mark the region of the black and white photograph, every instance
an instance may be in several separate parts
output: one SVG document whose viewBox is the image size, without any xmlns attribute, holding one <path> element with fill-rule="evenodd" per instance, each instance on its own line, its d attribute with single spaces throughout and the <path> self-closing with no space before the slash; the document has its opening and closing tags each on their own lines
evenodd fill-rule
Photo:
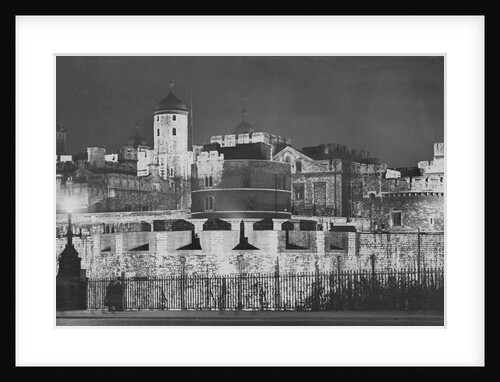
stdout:
<svg viewBox="0 0 500 382">
<path fill-rule="evenodd" d="M 56 56 L 56 213 L 57 325 L 444 325 L 445 191 L 444 92 L 445 56 Z"/>
<path fill-rule="evenodd" d="M 16 16 L 15 205 L 16 210 L 15 305 L 16 366 L 484 366 L 484 110 L 485 16 L 79 16 Z"/>
</svg>

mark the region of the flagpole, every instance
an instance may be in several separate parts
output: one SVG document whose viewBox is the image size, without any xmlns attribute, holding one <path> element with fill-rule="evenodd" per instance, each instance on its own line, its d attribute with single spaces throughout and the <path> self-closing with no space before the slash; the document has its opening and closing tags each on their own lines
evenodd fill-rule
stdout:
<svg viewBox="0 0 500 382">
<path fill-rule="evenodd" d="M 191 91 L 191 113 L 190 111 L 191 117 L 190 121 L 191 129 L 191 151 L 193 148 L 194 137 L 193 122 L 193 102 L 192 89 Z"/>
</svg>

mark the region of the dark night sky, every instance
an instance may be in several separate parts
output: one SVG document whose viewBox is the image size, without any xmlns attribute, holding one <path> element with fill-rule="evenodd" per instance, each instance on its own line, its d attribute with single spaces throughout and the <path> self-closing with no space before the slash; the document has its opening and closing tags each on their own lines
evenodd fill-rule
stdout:
<svg viewBox="0 0 500 382">
<path fill-rule="evenodd" d="M 265 131 L 291 138 L 293 147 L 299 148 L 324 143 L 342 143 L 353 149 L 365 149 L 391 167 L 415 166 L 418 161 L 432 159 L 434 141 L 444 141 L 444 57 L 406 57 L 278 56 L 243 57 L 225 56 L 148 56 L 140 57 L 106 56 L 69 57 L 59 56 L 56 60 L 56 119 L 67 128 L 67 152 L 86 151 L 86 146 L 101 146 L 106 148 L 108 153 L 114 152 L 134 134 L 136 122 L 140 124 L 140 133 L 152 144 L 153 113 L 156 106 L 168 93 L 170 79 L 175 81 L 174 94 L 189 107 L 191 92 L 193 96 L 194 144 L 207 143 L 212 135 L 231 134 L 241 120 L 242 96 L 246 92 L 248 114 L 247 119 L 257 131 Z"/>
</svg>

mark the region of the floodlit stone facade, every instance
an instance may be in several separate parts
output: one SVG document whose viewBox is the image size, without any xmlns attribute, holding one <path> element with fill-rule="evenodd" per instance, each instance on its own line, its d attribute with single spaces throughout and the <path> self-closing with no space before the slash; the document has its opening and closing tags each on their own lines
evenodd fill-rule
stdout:
<svg viewBox="0 0 500 382">
<path fill-rule="evenodd" d="M 149 277 L 179 274 L 181 268 L 189 274 L 211 274 L 287 272 L 308 272 L 344 269 L 361 270 L 371 268 L 374 258 L 378 269 L 396 269 L 418 265 L 432 267 L 444 265 L 444 234 L 445 152 L 443 143 L 435 143 L 433 160 L 420 162 L 414 168 L 389 168 L 364 150 L 351 150 L 345 145 L 331 143 L 296 149 L 289 138 L 256 130 L 247 122 L 245 110 L 241 121 L 232 134 L 212 136 L 209 143 L 188 149 L 189 112 L 185 104 L 174 95 L 172 82 L 170 92 L 158 105 L 153 116 L 153 148 L 137 133 L 115 154 L 107 154 L 104 147 L 88 147 L 85 158 L 65 154 L 65 128 L 57 126 L 56 181 L 57 204 L 56 249 L 57 256 L 64 250 L 67 227 L 65 202 L 71 199 L 76 207 L 73 211 L 72 230 L 78 235 L 73 242 L 89 277 L 108 277 L 123 274 L 135 277 Z"/>
<path fill-rule="evenodd" d="M 444 233 L 416 232 L 383 233 L 358 232 L 355 225 L 348 225 L 352 229 L 344 230 L 345 225 L 329 227 L 331 230 L 309 230 L 307 224 L 301 228 L 298 222 L 291 231 L 284 230 L 287 219 L 273 219 L 272 229 L 257 230 L 256 225 L 262 220 L 250 219 L 244 220 L 245 236 L 254 249 L 237 249 L 240 238 L 240 221 L 236 219 L 224 220 L 229 225 L 216 228 L 207 225 L 205 219 L 187 219 L 194 226 L 194 233 L 199 240 L 200 249 L 187 249 L 194 239 L 191 230 L 178 231 L 172 230 L 176 220 L 170 220 L 169 224 L 158 226 L 156 231 L 153 225 L 129 225 L 129 231 L 110 230 L 106 233 L 96 233 L 73 238 L 73 242 L 82 260 L 82 265 L 90 278 L 117 276 L 124 272 L 127 277 L 148 277 L 180 275 L 181 263 L 185 261 L 185 272 L 192 275 L 250 273 L 273 273 L 278 263 L 280 273 L 311 272 L 327 272 L 337 270 L 370 270 L 373 254 L 376 269 L 391 269 L 440 267 L 444 265 Z M 56 253 L 61 254 L 67 238 L 61 237 L 56 240 Z"/>
<path fill-rule="evenodd" d="M 382 178 L 381 193 L 371 193 L 364 197 L 365 203 L 368 207 L 365 211 L 365 216 L 370 217 L 372 230 L 388 229 L 394 231 L 415 230 L 419 229 L 429 231 L 444 231 L 445 225 L 445 198 L 444 143 L 434 143 L 434 159 L 429 162 L 419 162 L 416 168 L 403 170 L 400 178 Z"/>
</svg>

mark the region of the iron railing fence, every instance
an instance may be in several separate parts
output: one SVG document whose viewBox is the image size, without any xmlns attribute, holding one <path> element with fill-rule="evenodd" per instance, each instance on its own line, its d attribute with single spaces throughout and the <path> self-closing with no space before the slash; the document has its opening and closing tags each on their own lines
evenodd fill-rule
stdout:
<svg viewBox="0 0 500 382">
<path fill-rule="evenodd" d="M 431 268 L 419 270 L 406 268 L 397 270 L 371 271 L 354 271 L 299 273 L 243 274 L 219 275 L 193 275 L 152 278 L 122 278 L 121 283 L 123 308 L 129 310 L 292 310 L 299 311 L 354 310 L 436 310 L 444 308 L 444 268 Z M 106 290 L 112 279 L 108 278 L 88 279 L 87 288 L 87 309 L 105 309 Z"/>
</svg>

